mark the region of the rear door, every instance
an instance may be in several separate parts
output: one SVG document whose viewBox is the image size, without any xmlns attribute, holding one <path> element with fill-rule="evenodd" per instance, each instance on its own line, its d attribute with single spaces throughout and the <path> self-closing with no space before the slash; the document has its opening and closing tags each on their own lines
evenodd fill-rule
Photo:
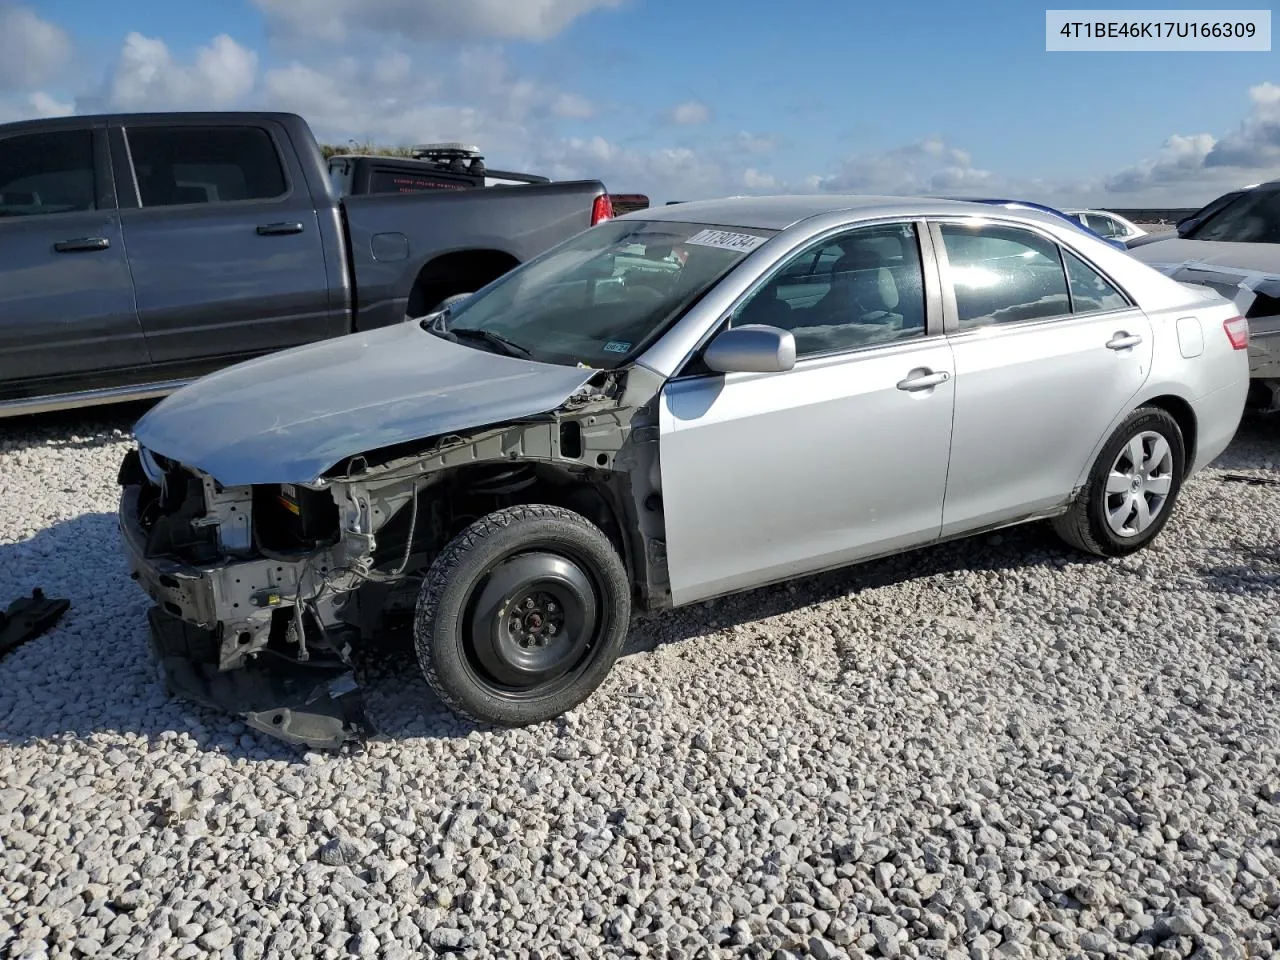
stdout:
<svg viewBox="0 0 1280 960">
<path fill-rule="evenodd" d="M 0 137 L 0 401 L 69 392 L 121 382 L 141 382 L 147 378 L 148 354 L 138 319 L 111 180 L 104 128 L 81 127 L 16 133 Z"/>
<path fill-rule="evenodd" d="M 154 362 L 197 369 L 314 340 L 344 331 L 330 309 L 325 260 L 316 209 L 286 130 L 272 120 L 201 119 L 184 122 L 130 122 L 113 130 L 126 161 L 118 182 L 124 238 L 129 248 L 140 320 Z"/>
<path fill-rule="evenodd" d="M 1098 269 L 1039 231 L 991 222 L 980 223 L 938 221 L 932 228 L 939 254 L 948 329 L 955 362 L 955 417 L 943 520 L 944 536 L 1026 517 L 1062 504 L 1116 417 L 1124 411 L 1149 374 L 1153 349 L 1150 321 L 1134 302 Z"/>
</svg>

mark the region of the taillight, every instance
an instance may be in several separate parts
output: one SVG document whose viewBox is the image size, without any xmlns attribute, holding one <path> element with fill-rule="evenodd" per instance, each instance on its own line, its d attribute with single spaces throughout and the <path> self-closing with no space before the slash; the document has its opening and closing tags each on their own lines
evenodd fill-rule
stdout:
<svg viewBox="0 0 1280 960">
<path fill-rule="evenodd" d="M 608 194 L 595 197 L 593 203 L 591 221 L 591 225 L 594 226 L 603 221 L 612 219 L 614 215 L 611 198 Z"/>
<path fill-rule="evenodd" d="M 1249 322 L 1243 317 L 1237 316 L 1226 320 L 1223 325 L 1226 334 L 1234 350 L 1246 350 L 1249 343 Z"/>
</svg>

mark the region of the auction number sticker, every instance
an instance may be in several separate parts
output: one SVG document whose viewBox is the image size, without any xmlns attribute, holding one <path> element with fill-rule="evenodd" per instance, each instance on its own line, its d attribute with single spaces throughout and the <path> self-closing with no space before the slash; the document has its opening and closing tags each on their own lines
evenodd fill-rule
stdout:
<svg viewBox="0 0 1280 960">
<path fill-rule="evenodd" d="M 766 238 L 745 234 L 713 229 L 704 229 L 689 239 L 686 243 L 744 252 L 748 252 L 752 250 L 766 242 Z"/>
</svg>

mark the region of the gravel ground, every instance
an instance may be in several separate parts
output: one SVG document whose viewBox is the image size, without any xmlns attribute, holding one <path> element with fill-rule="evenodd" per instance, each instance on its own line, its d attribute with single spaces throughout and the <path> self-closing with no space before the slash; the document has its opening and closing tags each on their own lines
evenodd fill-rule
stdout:
<svg viewBox="0 0 1280 960">
<path fill-rule="evenodd" d="M 127 578 L 116 546 L 114 473 L 127 445 L 127 416 L 0 424 L 0 603 L 37 585 L 74 603 L 56 629 L 0 660 L 0 954 L 12 957 L 769 957 L 1266 957 L 1280 952 L 1280 488 L 1223 481 L 1222 470 L 1280 476 L 1280 422 L 1251 420 L 1216 468 L 1187 487 L 1176 519 L 1149 552 L 1122 562 L 1081 562 L 1036 527 L 1009 531 L 666 616 L 636 631 L 632 651 L 593 699 L 562 721 L 516 732 L 473 728 L 432 701 L 406 650 L 381 659 L 369 706 L 388 736 L 348 755 L 304 754 L 248 732 L 229 718 L 166 700 L 145 654 L 144 597 Z"/>
</svg>

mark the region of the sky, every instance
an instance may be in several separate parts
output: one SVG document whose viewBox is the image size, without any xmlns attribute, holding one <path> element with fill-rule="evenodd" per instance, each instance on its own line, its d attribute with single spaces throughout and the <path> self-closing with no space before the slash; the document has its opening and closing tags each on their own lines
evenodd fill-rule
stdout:
<svg viewBox="0 0 1280 960">
<path fill-rule="evenodd" d="M 166 0 L 0 0 L 0 122 L 65 114 L 148 110 L 267 109 L 301 113 L 322 141 L 398 145 L 457 139 L 479 145 L 490 166 L 564 178 L 599 178 L 614 192 L 645 192 L 656 202 L 742 194 L 813 192 L 1009 196 L 1062 206 L 1198 206 L 1228 189 L 1280 176 L 1280 56 L 1275 52 L 1045 52 L 1045 7 L 1019 2 L 786 5 L 759 0 L 524 0 L 222 0 L 212 5 Z M 1186 9 L 1215 9 L 1205 0 Z"/>
</svg>

